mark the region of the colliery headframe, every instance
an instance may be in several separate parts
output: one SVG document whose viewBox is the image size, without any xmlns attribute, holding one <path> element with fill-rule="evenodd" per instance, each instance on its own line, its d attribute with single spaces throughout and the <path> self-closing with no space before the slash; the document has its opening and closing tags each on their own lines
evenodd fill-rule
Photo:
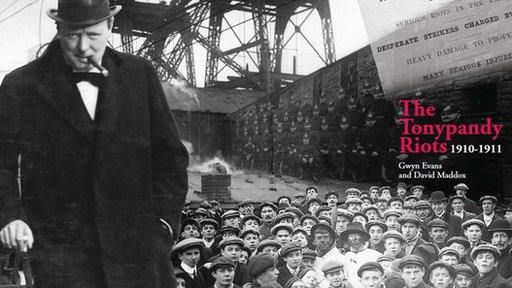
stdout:
<svg viewBox="0 0 512 288">
<path fill-rule="evenodd" d="M 325 65 L 331 64 L 336 60 L 329 0 L 175 0 L 152 3 L 148 1 L 117 0 L 110 3 L 122 5 L 123 9 L 116 18 L 114 32 L 121 35 L 121 51 L 145 57 L 155 65 L 162 81 L 168 81 L 173 78 L 184 79 L 192 86 L 197 86 L 197 74 L 194 58 L 193 44 L 199 44 L 207 50 L 204 86 L 226 89 L 249 89 L 267 92 L 276 91 L 301 77 L 293 73 L 282 73 L 283 52 L 294 36 L 301 35 Z M 320 30 L 323 36 L 323 51 L 315 47 L 307 34 L 302 28 L 308 18 L 319 15 L 321 22 Z M 222 34 L 227 32 L 233 33 L 239 45 L 222 51 Z M 226 14 L 239 11 L 251 15 L 248 19 L 236 24 L 227 21 Z M 252 25 L 251 34 L 240 37 L 234 27 L 241 25 Z M 252 71 L 237 59 L 237 55 L 245 54 L 251 61 Z M 231 71 L 228 81 L 219 81 L 219 74 L 223 71 Z M 307 16 L 299 22 L 291 17 L 300 13 Z M 284 35 L 288 26 L 293 28 L 291 35 Z M 137 39 L 145 39 L 141 45 L 135 45 Z"/>
</svg>

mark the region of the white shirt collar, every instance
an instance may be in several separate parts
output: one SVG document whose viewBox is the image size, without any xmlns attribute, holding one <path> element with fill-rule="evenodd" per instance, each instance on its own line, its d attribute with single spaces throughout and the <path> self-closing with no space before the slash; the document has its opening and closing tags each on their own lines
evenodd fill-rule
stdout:
<svg viewBox="0 0 512 288">
<path fill-rule="evenodd" d="M 184 263 L 182 261 L 180 265 L 181 267 L 187 274 L 192 275 L 193 275 L 196 269 L 195 267 L 191 267 Z"/>
</svg>

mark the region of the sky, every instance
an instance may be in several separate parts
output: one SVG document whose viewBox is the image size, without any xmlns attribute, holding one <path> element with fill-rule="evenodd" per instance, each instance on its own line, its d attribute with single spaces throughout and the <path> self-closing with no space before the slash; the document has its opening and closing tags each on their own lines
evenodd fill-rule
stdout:
<svg viewBox="0 0 512 288">
<path fill-rule="evenodd" d="M 47 8 L 57 8 L 57 0 L 1 0 L 0 5 L 0 79 L 9 71 L 28 62 L 30 50 L 34 51 L 42 43 L 48 42 L 55 36 L 55 24 L 46 14 Z M 338 59 L 368 44 L 368 39 L 357 0 L 330 0 L 335 43 L 336 55 Z M 293 55 L 297 60 L 297 74 L 304 75 L 312 73 L 325 65 L 303 39 L 299 36 L 294 36 L 285 50 L 283 56 L 283 72 L 292 72 Z M 302 31 L 323 56 L 322 34 L 319 16 L 315 11 L 306 21 L 302 27 Z M 204 77 L 206 58 L 206 50 L 199 45 L 194 45 L 194 53 L 198 86 L 202 86 Z M 232 33 L 228 30 L 223 35 L 221 41 L 221 50 L 226 50 L 240 45 Z M 252 21 L 234 28 L 242 41 L 248 41 L 252 33 Z M 226 15 L 227 21 L 234 25 L 248 18 L 249 14 L 234 12 Z M 255 68 L 248 54 L 237 56 L 237 62 L 249 65 L 250 70 L 254 72 Z M 297 24 L 304 20 L 306 13 L 302 13 L 291 19 Z M 117 47 L 120 43 L 117 35 L 111 39 L 112 46 Z M 289 25 L 285 34 L 285 39 L 294 31 L 293 25 Z M 219 80 L 232 73 L 226 70 L 219 76 Z M 142 38 L 135 42 L 135 48 L 140 45 Z M 155 0 L 138 0 L 142 2 Z"/>
</svg>

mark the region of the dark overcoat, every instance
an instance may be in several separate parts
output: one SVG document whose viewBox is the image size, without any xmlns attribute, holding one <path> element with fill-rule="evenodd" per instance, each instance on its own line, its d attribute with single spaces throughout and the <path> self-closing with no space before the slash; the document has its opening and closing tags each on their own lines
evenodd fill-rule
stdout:
<svg viewBox="0 0 512 288">
<path fill-rule="evenodd" d="M 110 73 L 100 90 L 95 120 L 91 120 L 75 84 L 70 81 L 71 69 L 63 60 L 58 40 L 51 43 L 45 55 L 7 75 L 0 87 L 0 221 L 1 228 L 14 219 L 22 219 L 31 227 L 35 239 L 34 248 L 30 251 L 36 287 L 124 287 L 175 287 L 175 279 L 169 259 L 171 238 L 159 224 L 159 218 L 168 222 L 177 231 L 186 194 L 188 155 L 180 140 L 176 126 L 155 71 L 149 63 L 141 58 L 117 52 L 107 48 L 101 63 Z M 21 183 L 17 183 L 18 165 Z"/>
</svg>

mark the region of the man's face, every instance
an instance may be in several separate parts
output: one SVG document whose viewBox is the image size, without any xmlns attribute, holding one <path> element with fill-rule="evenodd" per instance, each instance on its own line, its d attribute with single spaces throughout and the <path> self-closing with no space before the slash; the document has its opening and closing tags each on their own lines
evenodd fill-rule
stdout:
<svg viewBox="0 0 512 288">
<path fill-rule="evenodd" d="M 329 207 L 335 207 L 338 201 L 338 197 L 337 199 L 336 195 L 330 195 L 326 200 L 327 203 Z"/>
<path fill-rule="evenodd" d="M 390 208 L 396 210 L 401 210 L 403 209 L 403 205 L 401 201 L 394 201 L 390 203 Z"/>
<path fill-rule="evenodd" d="M 238 262 L 242 264 L 247 265 L 249 257 L 250 257 L 248 252 L 244 250 L 243 249 L 240 253 L 240 256 Z"/>
<path fill-rule="evenodd" d="M 495 231 L 497 232 L 493 232 L 492 235 L 491 243 L 496 246 L 499 250 L 503 250 L 508 247 L 511 243 L 511 240 L 509 236 L 506 232 L 502 231 Z"/>
<path fill-rule="evenodd" d="M 493 213 L 496 205 L 494 203 L 492 200 L 484 200 L 482 203 L 482 207 L 484 214 L 489 215 Z"/>
<path fill-rule="evenodd" d="M 276 231 L 276 240 L 283 246 L 288 243 L 290 242 L 290 235 L 289 231 L 283 229 Z"/>
<path fill-rule="evenodd" d="M 382 239 L 383 231 L 382 227 L 381 227 L 377 225 L 372 225 L 374 226 L 371 226 L 368 232 L 370 236 L 370 242 L 374 245 L 376 245 L 380 243 Z"/>
<path fill-rule="evenodd" d="M 397 190 L 397 196 L 401 198 L 403 198 L 404 197 L 406 193 L 406 189 L 403 187 L 398 187 Z"/>
<path fill-rule="evenodd" d="M 452 266 L 458 264 L 459 261 L 456 255 L 450 254 L 444 254 L 438 259 L 442 262 Z"/>
<path fill-rule="evenodd" d="M 416 265 L 404 265 L 404 266 L 401 271 L 401 275 L 407 286 L 412 288 L 414 287 L 418 287 L 423 281 L 423 277 L 425 273 L 425 269 L 421 267 Z"/>
<path fill-rule="evenodd" d="M 376 220 L 380 218 L 378 212 L 374 209 L 370 209 L 368 210 L 367 210 L 365 214 L 366 214 L 366 215 L 370 221 L 372 220 Z"/>
<path fill-rule="evenodd" d="M 238 228 L 239 227 L 239 223 L 240 219 L 239 217 L 229 217 L 224 220 L 225 226 L 230 226 Z"/>
<path fill-rule="evenodd" d="M 253 219 L 249 219 L 244 222 L 244 229 L 249 228 L 256 229 L 254 230 L 259 230 L 259 225 L 257 221 Z"/>
<path fill-rule="evenodd" d="M 347 226 L 350 221 L 346 217 L 340 216 L 337 217 L 336 228 L 336 233 L 340 234 L 342 232 L 346 230 Z"/>
<path fill-rule="evenodd" d="M 383 287 L 384 281 L 384 276 L 380 271 L 376 270 L 368 270 L 363 272 L 362 272 L 360 281 L 362 285 L 363 288 L 378 288 Z"/>
<path fill-rule="evenodd" d="M 326 251 L 331 248 L 332 245 L 334 240 L 333 240 L 331 235 L 328 231 L 321 229 L 317 229 L 313 239 L 314 239 L 314 243 L 317 247 L 319 251 Z"/>
<path fill-rule="evenodd" d="M 320 204 L 316 202 L 312 202 L 309 206 L 308 211 L 313 215 L 315 215 L 317 210 L 320 208 Z"/>
<path fill-rule="evenodd" d="M 289 266 L 294 269 L 296 269 L 301 264 L 303 256 L 302 257 L 302 253 L 299 249 L 298 251 L 291 252 L 287 254 L 284 258 L 284 259 L 288 265 Z"/>
<path fill-rule="evenodd" d="M 224 256 L 231 259 L 234 263 L 238 262 L 240 255 L 240 253 L 242 250 L 240 246 L 236 244 L 232 244 L 230 245 L 226 245 L 221 251 L 222 256 Z"/>
<path fill-rule="evenodd" d="M 433 239 L 434 243 L 439 244 L 444 242 L 448 234 L 448 231 L 445 229 L 441 227 L 432 227 L 429 232 L 430 237 Z"/>
<path fill-rule="evenodd" d="M 342 269 L 328 273 L 325 274 L 325 278 L 327 279 L 331 286 L 329 287 L 342 287 L 343 280 L 345 279 L 345 276 Z"/>
<path fill-rule="evenodd" d="M 466 237 L 470 242 L 474 243 L 479 242 L 482 236 L 482 231 L 480 226 L 476 225 L 472 225 L 468 227 L 467 228 L 464 233 Z"/>
<path fill-rule="evenodd" d="M 440 202 L 435 202 L 431 204 L 433 210 L 435 214 L 439 215 L 443 213 L 445 211 L 446 207 L 446 202 L 442 201 L 438 201 Z"/>
<path fill-rule="evenodd" d="M 264 221 L 270 222 L 274 220 L 276 216 L 276 211 L 271 208 L 273 207 L 265 206 L 264 206 L 261 211 L 261 216 Z"/>
<path fill-rule="evenodd" d="M 370 190 L 370 197 L 375 200 L 379 198 L 380 195 L 379 194 L 378 189 L 374 189 Z"/>
<path fill-rule="evenodd" d="M 270 253 L 276 260 L 278 256 L 278 247 L 269 245 L 262 248 L 262 253 Z"/>
<path fill-rule="evenodd" d="M 472 275 L 462 274 L 457 274 L 454 283 L 456 288 L 467 288 L 472 287 L 472 281 L 473 277 Z"/>
<path fill-rule="evenodd" d="M 207 224 L 202 227 L 201 233 L 204 239 L 210 239 L 214 238 L 215 234 L 216 231 L 214 226 L 210 224 Z"/>
<path fill-rule="evenodd" d="M 290 200 L 288 198 L 282 197 L 284 198 L 279 199 L 279 202 L 277 203 L 284 203 L 290 205 Z"/>
<path fill-rule="evenodd" d="M 466 190 L 460 189 L 458 189 L 455 191 L 457 196 L 465 197 L 466 193 Z"/>
<path fill-rule="evenodd" d="M 459 254 L 461 258 L 465 257 L 466 253 L 467 253 L 466 248 L 463 244 L 455 242 L 454 242 L 448 246 L 456 250 Z"/>
<path fill-rule="evenodd" d="M 454 199 L 452 202 L 452 207 L 455 212 L 460 213 L 464 208 L 464 201 L 463 203 L 462 199 Z"/>
<path fill-rule="evenodd" d="M 302 223 L 303 228 L 309 233 L 310 233 L 312 226 L 313 226 L 317 223 L 314 220 L 310 219 L 304 219 L 304 221 Z"/>
<path fill-rule="evenodd" d="M 348 211 L 352 213 L 356 213 L 361 211 L 361 204 L 357 203 L 350 203 L 347 208 Z"/>
<path fill-rule="evenodd" d="M 302 233 L 298 232 L 298 233 L 293 234 L 291 242 L 294 244 L 303 248 L 305 248 L 308 244 L 307 236 Z"/>
<path fill-rule="evenodd" d="M 427 207 L 422 207 L 417 209 L 416 210 L 416 214 L 419 218 L 424 219 L 427 217 L 428 217 L 429 213 L 430 213 L 430 209 Z"/>
<path fill-rule="evenodd" d="M 248 233 L 247 233 L 243 239 L 244 241 L 245 246 L 251 250 L 252 251 L 256 249 L 259 244 L 259 238 L 256 234 Z"/>
<path fill-rule="evenodd" d="M 388 199 L 392 197 L 391 194 L 390 190 L 386 189 L 384 189 L 383 191 L 382 189 L 381 196 L 382 197 L 384 197 Z"/>
<path fill-rule="evenodd" d="M 194 225 L 190 224 L 191 225 L 186 225 L 182 233 L 182 237 L 186 239 L 189 238 L 198 238 L 199 236 L 199 232 L 198 228 Z"/>
<path fill-rule="evenodd" d="M 318 193 L 317 192 L 315 189 L 309 189 L 306 191 L 306 195 L 308 199 L 318 198 L 317 197 Z"/>
<path fill-rule="evenodd" d="M 220 288 L 221 287 L 227 287 L 233 283 L 235 272 L 234 268 L 232 267 L 219 267 L 221 268 L 217 268 L 213 273 L 212 271 L 212 276 L 216 279 L 216 283 L 218 283 Z"/>
<path fill-rule="evenodd" d="M 402 251 L 405 247 L 403 243 L 398 239 L 396 238 L 390 237 L 385 240 L 384 245 L 387 254 L 388 253 L 392 255 L 392 256 L 397 257 Z"/>
<path fill-rule="evenodd" d="M 480 274 L 486 274 L 492 271 L 498 264 L 494 256 L 491 252 L 483 251 L 477 254 L 473 262 L 477 269 Z"/>
<path fill-rule="evenodd" d="M 364 243 L 365 238 L 364 237 L 364 236 L 359 233 L 352 233 L 348 235 L 347 240 L 351 248 L 355 248 L 357 250 L 361 248 Z"/>
<path fill-rule="evenodd" d="M 397 222 L 398 217 L 395 215 L 390 215 L 385 219 L 386 223 L 386 224 L 390 230 L 396 230 L 400 229 L 400 225 L 398 221 Z"/>
<path fill-rule="evenodd" d="M 75 70 L 83 72 L 91 70 L 94 66 L 89 62 L 88 58 L 91 57 L 98 63 L 100 63 L 111 35 L 112 22 L 113 20 L 106 20 L 96 24 L 87 27 L 71 25 L 63 23 L 59 23 L 58 28 L 58 32 L 65 62 Z"/>
<path fill-rule="evenodd" d="M 508 222 L 512 224 L 512 211 L 506 211 L 505 215 L 504 216 L 504 217 Z"/>
<path fill-rule="evenodd" d="M 430 281 L 432 284 L 434 288 L 446 288 L 450 287 L 453 282 L 453 279 L 448 270 L 444 267 L 437 267 L 432 270 L 432 271 L 430 275 Z"/>
<path fill-rule="evenodd" d="M 413 190 L 413 195 L 414 195 L 420 198 L 421 199 L 423 195 L 423 191 L 421 189 L 417 188 Z"/>
<path fill-rule="evenodd" d="M 401 230 L 401 231 L 406 240 L 410 240 L 414 238 L 418 233 L 418 226 L 414 223 L 410 222 L 406 222 L 402 225 Z"/>
<path fill-rule="evenodd" d="M 200 258 L 200 249 L 198 248 L 191 248 L 179 254 L 178 257 L 181 261 L 182 262 L 190 267 L 195 267 L 197 264 Z"/>
</svg>

